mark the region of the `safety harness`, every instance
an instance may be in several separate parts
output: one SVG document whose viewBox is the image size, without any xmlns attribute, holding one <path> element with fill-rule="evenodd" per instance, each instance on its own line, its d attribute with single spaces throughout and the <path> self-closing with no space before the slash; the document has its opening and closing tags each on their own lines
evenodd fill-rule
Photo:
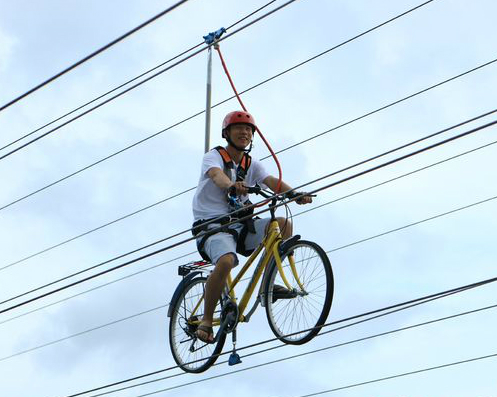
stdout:
<svg viewBox="0 0 497 397">
<path fill-rule="evenodd" d="M 193 222 L 192 233 L 195 236 L 201 232 L 206 232 L 206 233 L 197 244 L 197 248 L 202 257 L 210 262 L 210 258 L 205 253 L 203 248 L 207 239 L 214 234 L 224 232 L 231 234 L 237 243 L 236 249 L 237 253 L 248 257 L 254 250 L 247 250 L 245 247 L 245 239 L 248 233 L 255 233 L 254 219 L 250 218 L 242 221 L 243 227 L 239 233 L 235 230 L 227 227 L 212 233 L 208 232 L 209 225 L 200 225 L 217 218 L 203 219 Z M 224 166 L 224 172 L 231 181 L 232 175 L 232 171 L 235 167 L 235 163 L 225 148 L 220 145 L 211 150 L 216 150 L 222 158 Z M 252 160 L 250 155 L 245 152 L 236 170 L 236 182 L 244 181 Z M 248 208 L 238 212 L 231 216 L 224 217 L 211 224 L 219 224 L 224 225 L 236 219 L 242 218 L 254 213 L 253 208 Z M 242 206 L 250 206 L 252 203 L 247 199 Z"/>
</svg>

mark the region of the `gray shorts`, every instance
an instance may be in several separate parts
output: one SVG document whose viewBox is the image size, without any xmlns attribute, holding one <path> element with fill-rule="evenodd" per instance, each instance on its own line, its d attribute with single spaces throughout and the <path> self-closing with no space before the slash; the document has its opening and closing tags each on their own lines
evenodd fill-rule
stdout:
<svg viewBox="0 0 497 397">
<path fill-rule="evenodd" d="M 235 256 L 235 267 L 238 263 L 238 259 L 236 255 L 236 241 L 232 234 L 224 232 L 220 232 L 208 237 L 204 244 L 203 250 L 208 256 L 213 264 L 216 264 L 221 257 L 226 254 L 231 253 Z M 266 227 L 270 221 L 270 218 L 266 218 L 262 219 L 254 219 L 254 224 L 256 233 L 247 233 L 245 241 L 245 246 L 246 250 L 252 250 L 258 247 L 264 238 Z M 228 228 L 233 229 L 240 233 L 244 225 L 238 223 L 228 226 Z M 221 226 L 218 224 L 210 224 L 207 229 L 211 229 Z M 200 242 L 201 238 L 197 239 L 197 244 Z"/>
</svg>

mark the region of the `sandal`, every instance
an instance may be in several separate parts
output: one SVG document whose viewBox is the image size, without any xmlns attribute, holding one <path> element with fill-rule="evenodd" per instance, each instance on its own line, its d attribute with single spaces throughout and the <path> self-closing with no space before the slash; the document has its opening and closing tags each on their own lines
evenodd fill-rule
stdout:
<svg viewBox="0 0 497 397">
<path fill-rule="evenodd" d="M 215 342 L 214 338 L 214 334 L 212 326 L 200 325 L 199 325 L 195 334 L 198 339 L 203 342 L 207 344 L 212 344 Z M 207 338 L 205 338 L 201 337 L 198 333 L 199 330 L 207 334 Z"/>
</svg>

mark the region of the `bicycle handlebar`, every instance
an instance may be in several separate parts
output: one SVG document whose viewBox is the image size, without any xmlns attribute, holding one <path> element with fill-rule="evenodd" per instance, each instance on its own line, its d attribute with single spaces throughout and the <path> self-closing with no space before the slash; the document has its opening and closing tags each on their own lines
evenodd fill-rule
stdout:
<svg viewBox="0 0 497 397">
<path fill-rule="evenodd" d="M 307 194 L 304 192 L 296 192 L 292 191 L 274 196 L 266 192 L 259 186 L 255 186 L 251 187 L 247 187 L 248 194 L 257 194 L 262 196 L 267 199 L 273 198 L 279 201 L 282 201 L 286 199 L 292 199 L 301 196 L 307 196 L 316 197 L 316 194 Z M 233 197 L 237 197 L 236 190 L 234 186 L 229 188 L 228 194 Z"/>
</svg>

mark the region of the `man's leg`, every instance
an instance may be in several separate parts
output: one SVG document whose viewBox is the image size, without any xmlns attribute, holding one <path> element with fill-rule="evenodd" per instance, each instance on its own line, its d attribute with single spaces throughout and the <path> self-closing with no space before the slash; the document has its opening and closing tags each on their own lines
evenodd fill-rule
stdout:
<svg viewBox="0 0 497 397">
<path fill-rule="evenodd" d="M 288 219 L 280 217 L 275 218 L 278 222 L 281 233 L 284 240 L 290 238 L 293 234 L 293 229 L 291 221 Z"/>
<path fill-rule="evenodd" d="M 235 264 L 235 259 L 234 254 L 229 253 L 220 257 L 213 271 L 210 275 L 206 283 L 205 289 L 204 308 L 204 315 L 200 325 L 212 328 L 213 315 L 216 305 L 221 295 L 222 290 L 226 283 L 228 275 Z M 197 334 L 201 339 L 213 341 L 213 337 L 210 337 L 204 330 L 198 329 Z"/>
</svg>

